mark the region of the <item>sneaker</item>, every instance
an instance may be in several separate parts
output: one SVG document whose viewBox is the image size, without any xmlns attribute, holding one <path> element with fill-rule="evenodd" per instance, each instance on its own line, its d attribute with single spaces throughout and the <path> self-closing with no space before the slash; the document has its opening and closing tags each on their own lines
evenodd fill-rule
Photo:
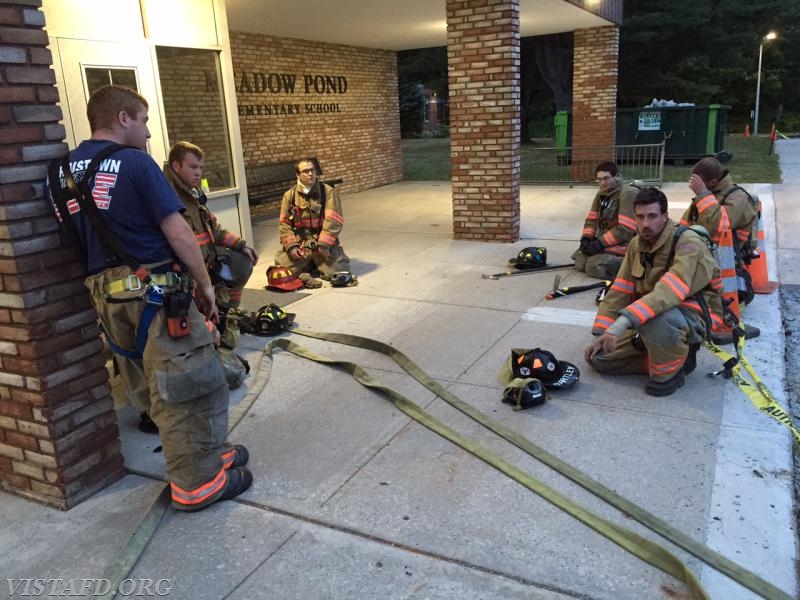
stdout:
<svg viewBox="0 0 800 600">
<path fill-rule="evenodd" d="M 159 430 L 158 426 L 152 421 L 147 412 L 141 412 L 140 415 L 139 430 L 144 433 L 151 434 L 158 434 Z"/>
<path fill-rule="evenodd" d="M 186 512 L 196 512 L 202 510 L 215 503 L 221 501 L 231 500 L 245 491 L 249 488 L 253 481 L 252 473 L 246 467 L 235 467 L 226 472 L 226 483 L 220 494 L 205 504 L 193 505 L 188 505 L 177 503 L 173 500 L 172 505 L 174 509 Z"/>
<path fill-rule="evenodd" d="M 650 381 L 645 387 L 645 392 L 650 395 L 655 396 L 667 396 L 672 394 L 680 387 L 684 385 L 685 382 L 683 370 L 679 370 L 672 378 L 662 382 Z"/>
<path fill-rule="evenodd" d="M 683 371 L 684 375 L 688 375 L 693 372 L 696 368 L 697 362 L 696 356 L 698 351 L 700 347 L 700 343 L 689 344 L 689 350 L 685 361 L 683 367 Z"/>
</svg>

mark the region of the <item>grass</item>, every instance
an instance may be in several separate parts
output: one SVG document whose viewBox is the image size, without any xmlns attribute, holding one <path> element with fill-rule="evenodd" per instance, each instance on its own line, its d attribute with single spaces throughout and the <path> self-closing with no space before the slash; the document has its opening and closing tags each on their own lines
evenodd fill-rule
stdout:
<svg viewBox="0 0 800 600">
<path fill-rule="evenodd" d="M 737 134 L 728 134 L 725 139 L 725 151 L 733 155 L 732 160 L 724 167 L 730 170 L 736 183 L 781 183 L 781 178 L 777 155 L 769 155 L 770 142 L 767 137 L 745 138 Z M 403 168 L 404 179 L 420 181 L 450 181 L 450 140 L 445 138 L 402 139 Z M 522 180 L 541 180 L 541 167 L 534 164 L 534 153 L 530 148 L 523 146 L 521 162 Z M 687 182 L 692 165 L 682 165 L 664 164 L 664 182 Z M 549 146 L 550 140 L 537 140 L 542 143 Z"/>
</svg>

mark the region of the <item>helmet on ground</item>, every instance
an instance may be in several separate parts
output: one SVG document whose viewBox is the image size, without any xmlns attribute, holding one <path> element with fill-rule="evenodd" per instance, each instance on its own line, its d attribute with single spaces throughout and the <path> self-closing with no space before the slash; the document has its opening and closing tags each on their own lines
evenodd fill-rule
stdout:
<svg viewBox="0 0 800 600">
<path fill-rule="evenodd" d="M 512 405 L 513 410 L 517 411 L 544 404 L 547 398 L 547 393 L 545 387 L 542 382 L 534 378 L 528 378 L 524 379 L 513 379 L 505 389 L 503 393 L 502 402 Z"/>
<path fill-rule="evenodd" d="M 357 283 L 357 279 L 353 276 L 351 272 L 347 271 L 339 271 L 341 272 L 336 272 L 330 275 L 330 282 L 332 287 L 344 287 L 354 285 Z"/>
<path fill-rule="evenodd" d="M 519 252 L 516 258 L 510 260 L 509 262 L 519 269 L 532 269 L 542 267 L 546 265 L 547 255 L 547 250 L 543 247 L 526 247 Z"/>
<path fill-rule="evenodd" d="M 558 361 L 551 352 L 538 348 L 530 350 L 526 349 L 511 349 L 511 371 L 514 378 L 535 378 L 542 382 L 548 389 L 564 389 L 572 386 L 579 380 L 580 372 L 576 365 L 565 361 Z"/>
<path fill-rule="evenodd" d="M 267 282 L 266 289 L 285 291 L 292 291 L 304 286 L 303 282 L 295 276 L 289 268 L 280 266 L 272 266 L 267 269 Z"/>
<path fill-rule="evenodd" d="M 286 313 L 284 309 L 275 304 L 270 304 L 261 307 L 255 314 L 254 319 L 254 333 L 257 335 L 275 335 L 290 328 L 294 320 L 294 313 Z"/>
</svg>

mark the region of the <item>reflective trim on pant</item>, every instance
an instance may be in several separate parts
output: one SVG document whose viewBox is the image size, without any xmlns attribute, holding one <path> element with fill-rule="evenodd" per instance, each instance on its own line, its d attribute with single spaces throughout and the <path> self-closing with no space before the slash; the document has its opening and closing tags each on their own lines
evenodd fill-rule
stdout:
<svg viewBox="0 0 800 600">
<path fill-rule="evenodd" d="M 229 470 L 233 465 L 234 460 L 236 456 L 236 448 L 232 448 L 222 454 L 223 468 L 225 470 Z"/>
<path fill-rule="evenodd" d="M 224 467 L 212 480 L 192 490 L 185 490 L 181 488 L 174 483 L 170 483 L 173 502 L 189 506 L 193 506 L 210 500 L 224 489 L 227 481 L 227 476 Z"/>
<path fill-rule="evenodd" d="M 639 329 L 641 340 L 645 348 L 644 353 L 634 347 L 632 341 L 637 330 L 629 330 L 619 337 L 617 347 L 613 352 L 596 356 L 590 363 L 598 372 L 613 374 L 648 374 L 653 381 L 665 381 L 673 377 L 682 366 L 688 354 L 689 344 L 702 342 L 705 332 L 705 327 L 701 317 L 693 311 L 675 307 L 664 312 L 643 324 Z"/>
</svg>

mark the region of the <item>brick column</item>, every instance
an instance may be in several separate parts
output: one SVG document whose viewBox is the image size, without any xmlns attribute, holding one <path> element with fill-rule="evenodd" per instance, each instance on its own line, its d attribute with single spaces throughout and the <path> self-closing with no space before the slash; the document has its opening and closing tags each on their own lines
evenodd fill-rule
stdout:
<svg viewBox="0 0 800 600">
<path fill-rule="evenodd" d="M 520 212 L 519 200 L 520 152 L 518 129 L 520 117 L 519 58 L 519 0 L 447 0 L 448 54 L 454 238 L 512 242 L 519 240 Z"/>
<path fill-rule="evenodd" d="M 594 168 L 599 161 L 615 160 L 611 147 L 615 142 L 619 39 L 619 29 L 616 25 L 596 28 L 582 29 L 574 31 L 572 135 L 573 155 L 573 177 L 578 180 L 594 180 Z M 603 146 L 607 148 L 591 150 L 585 148 Z"/>
<path fill-rule="evenodd" d="M 83 283 L 82 269 L 73 250 L 63 246 L 50 205 L 42 197 L 47 161 L 67 152 L 54 77 L 40 0 L 0 0 L 0 485 L 3 489 L 65 510 L 124 475 L 116 420 L 96 317 Z"/>
</svg>

